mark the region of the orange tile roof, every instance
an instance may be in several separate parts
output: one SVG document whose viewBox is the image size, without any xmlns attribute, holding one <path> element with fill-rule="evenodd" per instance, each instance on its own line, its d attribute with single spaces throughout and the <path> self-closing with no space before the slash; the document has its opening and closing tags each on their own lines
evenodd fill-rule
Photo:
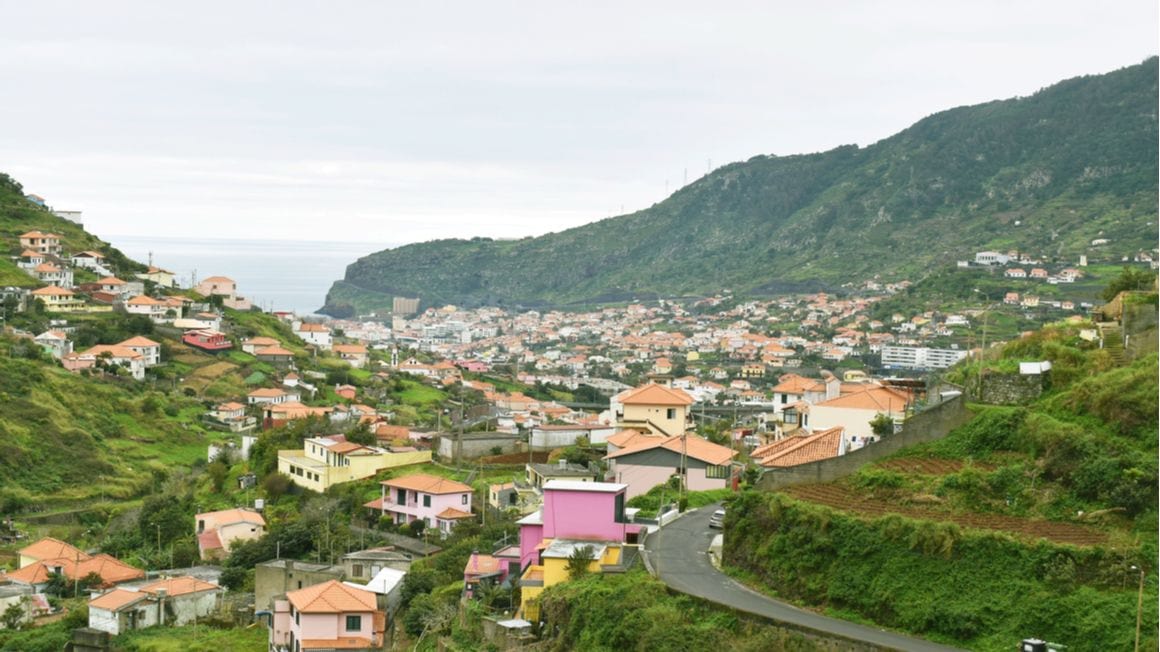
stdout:
<svg viewBox="0 0 1160 652">
<path fill-rule="evenodd" d="M 471 492 L 472 488 L 466 484 L 427 474 L 419 473 L 380 482 L 384 485 L 395 488 L 399 488 L 433 494 L 443 494 Z"/>
<path fill-rule="evenodd" d="M 121 608 L 132 604 L 148 597 L 147 594 L 137 591 L 131 591 L 123 589 L 114 589 L 89 601 L 89 607 L 94 608 L 115 611 Z"/>
<path fill-rule="evenodd" d="M 663 448 L 679 454 L 683 451 L 688 457 L 699 460 L 711 465 L 723 465 L 729 463 L 737 453 L 731 449 L 714 443 L 698 436 L 690 434 L 686 436 L 676 436 L 664 438 L 658 437 L 652 437 L 640 442 L 634 446 L 606 455 L 604 459 L 614 459 L 657 448 Z"/>
<path fill-rule="evenodd" d="M 775 449 L 767 450 L 758 461 L 760 465 L 767 467 L 790 467 L 835 457 L 838 455 L 841 440 L 844 430 L 841 426 L 814 433 L 810 435 L 790 437 L 775 443 L 782 445 Z"/>
<path fill-rule="evenodd" d="M 367 353 L 367 349 L 364 345 L 358 344 L 336 344 L 332 346 L 332 350 L 336 353 L 357 354 L 363 354 Z"/>
<path fill-rule="evenodd" d="M 250 392 L 247 396 L 258 398 L 271 398 L 286 395 L 289 393 L 284 390 L 275 388 L 260 388 Z"/>
<path fill-rule="evenodd" d="M 309 322 L 304 322 L 299 325 L 298 332 L 330 332 L 329 328 L 322 324 Z"/>
<path fill-rule="evenodd" d="M 893 412 L 897 413 L 904 412 L 909 401 L 909 395 L 905 392 L 891 388 L 878 386 L 868 388 L 863 391 L 841 396 L 819 403 L 817 407 L 834 407 L 851 409 L 870 410 L 887 413 Z"/>
<path fill-rule="evenodd" d="M 156 347 L 161 345 L 159 343 L 142 336 L 136 336 L 119 343 L 118 346 L 129 347 Z"/>
<path fill-rule="evenodd" d="M 682 390 L 670 388 L 659 384 L 648 384 L 631 391 L 622 397 L 620 402 L 624 405 L 691 405 L 694 401 L 690 395 Z"/>
<path fill-rule="evenodd" d="M 255 350 L 254 355 L 259 356 L 271 356 L 275 355 L 280 356 L 293 356 L 294 353 L 277 345 L 275 345 Z"/>
<path fill-rule="evenodd" d="M 260 336 L 245 340 L 243 344 L 247 345 L 264 346 L 273 346 L 281 344 L 278 339 Z"/>
<path fill-rule="evenodd" d="M 90 555 L 67 543 L 51 537 L 45 537 L 19 550 L 18 555 L 30 557 L 38 560 L 64 558 L 68 558 L 85 560 L 90 558 Z"/>
<path fill-rule="evenodd" d="M 141 354 L 129 348 L 119 345 L 96 345 L 86 350 L 81 354 L 99 357 L 106 353 L 115 358 L 138 359 L 142 357 Z"/>
<path fill-rule="evenodd" d="M 287 599 L 297 611 L 308 613 L 372 612 L 376 610 L 377 601 L 374 593 L 348 586 L 336 580 L 331 580 L 326 582 L 287 593 Z"/>
<path fill-rule="evenodd" d="M 166 302 L 155 299 L 146 295 L 138 295 L 133 297 L 126 302 L 127 305 L 137 305 L 158 306 L 167 305 Z"/>
<path fill-rule="evenodd" d="M 660 438 L 655 435 L 631 429 L 617 431 L 614 435 L 607 437 L 606 442 L 611 445 L 621 449 L 632 447 L 639 444 L 643 440 L 654 438 Z"/>
<path fill-rule="evenodd" d="M 31 291 L 31 295 L 42 296 L 73 296 L 75 293 L 70 290 L 51 285 L 46 287 Z"/>
<path fill-rule="evenodd" d="M 200 513 L 195 516 L 195 520 L 203 520 L 207 518 L 211 518 L 217 522 L 219 527 L 233 523 L 245 522 L 265 526 L 266 523 L 262 515 L 256 512 L 244 509 L 235 509 L 237 508 L 204 513 Z"/>
<path fill-rule="evenodd" d="M 468 518 L 472 518 L 473 514 L 469 512 L 465 512 L 451 507 L 447 507 L 435 516 L 438 518 L 449 520 L 455 520 Z"/>
<path fill-rule="evenodd" d="M 169 578 L 141 586 L 140 590 L 144 592 L 155 593 L 160 590 L 164 590 L 170 597 L 211 590 L 218 590 L 218 586 L 198 579 L 191 576 L 183 576 L 174 578 Z"/>
<path fill-rule="evenodd" d="M 464 569 L 464 575 L 473 575 L 478 576 L 500 572 L 503 561 L 491 555 L 483 554 L 473 554 L 468 560 Z"/>
</svg>

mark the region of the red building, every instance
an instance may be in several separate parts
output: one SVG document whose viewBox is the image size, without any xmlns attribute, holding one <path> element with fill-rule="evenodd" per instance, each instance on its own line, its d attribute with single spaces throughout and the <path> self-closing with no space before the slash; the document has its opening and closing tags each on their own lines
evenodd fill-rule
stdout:
<svg viewBox="0 0 1160 652">
<path fill-rule="evenodd" d="M 223 350 L 231 348 L 232 344 L 223 333 L 210 329 L 200 329 L 186 332 L 182 339 L 185 344 L 211 352 Z"/>
</svg>

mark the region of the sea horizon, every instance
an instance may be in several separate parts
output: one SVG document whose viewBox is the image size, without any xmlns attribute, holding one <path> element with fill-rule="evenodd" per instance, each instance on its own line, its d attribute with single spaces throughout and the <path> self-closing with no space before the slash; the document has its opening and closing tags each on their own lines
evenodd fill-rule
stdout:
<svg viewBox="0 0 1160 652">
<path fill-rule="evenodd" d="M 236 281 L 239 294 L 251 300 L 254 305 L 268 311 L 279 310 L 293 311 L 299 314 L 312 314 L 324 305 L 327 292 L 334 281 L 343 279 L 347 265 L 364 256 L 399 245 L 395 243 L 383 243 L 235 238 L 196 238 L 110 234 L 99 236 L 134 260 L 155 265 L 174 273 L 180 285 L 188 287 L 209 276 L 226 276 Z"/>
</svg>

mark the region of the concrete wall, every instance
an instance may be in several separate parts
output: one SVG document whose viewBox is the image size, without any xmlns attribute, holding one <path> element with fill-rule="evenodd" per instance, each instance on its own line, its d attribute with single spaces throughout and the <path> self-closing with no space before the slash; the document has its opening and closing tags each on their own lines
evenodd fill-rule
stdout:
<svg viewBox="0 0 1160 652">
<path fill-rule="evenodd" d="M 275 598 L 296 590 L 331 580 L 341 580 L 343 576 L 342 569 L 291 560 L 278 560 L 259 564 L 255 568 L 255 609 L 260 610 L 273 610 Z"/>
<path fill-rule="evenodd" d="M 957 396 L 909 418 L 900 432 L 842 456 L 798 466 L 767 469 L 758 484 L 759 489 L 771 491 L 782 487 L 803 484 L 828 482 L 852 474 L 864 465 L 909 446 L 943 438 L 952 430 L 966 423 L 973 415 L 966 409 L 963 397 Z"/>
<path fill-rule="evenodd" d="M 520 452 L 520 438 L 517 434 L 497 433 L 465 433 L 462 438 L 461 452 L 464 459 L 472 459 L 485 456 L 492 455 L 492 448 L 498 446 L 503 454 Z M 444 459 L 454 459 L 455 449 L 456 436 L 451 434 L 445 434 L 438 437 L 436 448 L 440 457 Z"/>
</svg>

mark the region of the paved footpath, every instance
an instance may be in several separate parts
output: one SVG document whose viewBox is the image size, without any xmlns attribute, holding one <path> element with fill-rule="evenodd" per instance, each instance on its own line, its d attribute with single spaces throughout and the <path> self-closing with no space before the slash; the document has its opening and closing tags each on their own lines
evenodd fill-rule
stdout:
<svg viewBox="0 0 1160 652">
<path fill-rule="evenodd" d="M 745 612 L 810 629 L 876 645 L 884 649 L 923 652 L 943 652 L 956 649 L 927 641 L 817 614 L 760 594 L 742 585 L 713 567 L 707 551 L 714 535 L 721 531 L 708 528 L 709 515 L 719 506 L 712 505 L 688 513 L 647 537 L 645 547 L 650 569 L 669 586 L 678 591 Z"/>
</svg>

